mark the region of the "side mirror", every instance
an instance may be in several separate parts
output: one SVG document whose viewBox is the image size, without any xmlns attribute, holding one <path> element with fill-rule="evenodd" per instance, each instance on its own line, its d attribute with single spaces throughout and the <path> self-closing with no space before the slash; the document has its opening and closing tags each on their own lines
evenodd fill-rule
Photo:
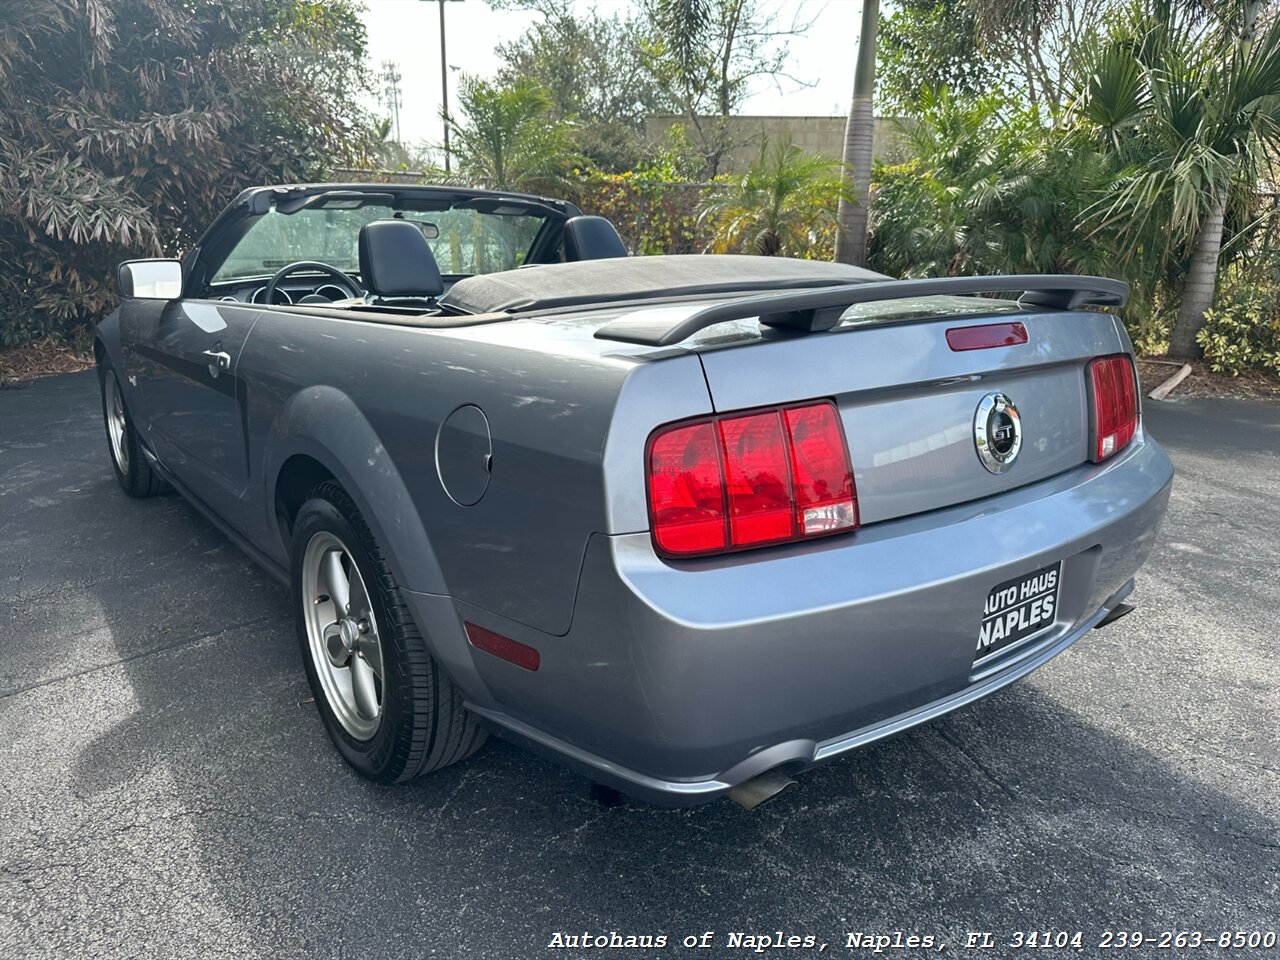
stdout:
<svg viewBox="0 0 1280 960">
<path fill-rule="evenodd" d="M 183 282 L 181 261 L 172 259 L 144 259 L 124 262 L 117 266 L 116 279 L 120 295 L 124 298 L 171 300 L 181 296 Z"/>
</svg>

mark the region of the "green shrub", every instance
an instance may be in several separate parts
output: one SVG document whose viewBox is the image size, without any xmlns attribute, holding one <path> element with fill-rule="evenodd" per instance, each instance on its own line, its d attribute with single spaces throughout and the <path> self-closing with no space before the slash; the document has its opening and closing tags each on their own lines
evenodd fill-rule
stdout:
<svg viewBox="0 0 1280 960">
<path fill-rule="evenodd" d="M 721 177 L 705 199 L 698 221 L 711 227 L 713 234 L 708 250 L 717 253 L 739 253 L 830 260 L 834 251 L 837 206 L 842 194 L 848 195 L 840 162 L 803 151 L 786 135 L 763 141 L 758 158 L 743 175 Z"/>
<path fill-rule="evenodd" d="M 322 179 L 332 164 L 360 162 L 372 144 L 358 96 L 365 86 L 365 32 L 355 0 L 112 0 L 108 3 L 79 0 L 0 0 L 0 348 L 47 336 L 62 336 L 103 317 L 116 303 L 112 279 L 116 262 L 136 257 L 178 255 L 189 249 L 216 213 L 247 185 Z"/>
<path fill-rule="evenodd" d="M 1100 175 L 1096 156 L 1047 123 L 1041 111 L 1020 102 L 1015 95 L 999 92 L 977 97 L 955 96 L 943 87 L 920 92 L 912 116 L 899 122 L 903 143 L 911 158 L 902 164 L 878 165 L 873 173 L 870 266 L 893 276 L 912 277 L 1030 272 L 1114 273 L 1114 257 L 1103 238 L 1086 236 L 1078 227 Z"/>
<path fill-rule="evenodd" d="M 1205 323 L 1196 338 L 1211 369 L 1236 376 L 1248 368 L 1280 374 L 1280 285 L 1277 281 L 1276 269 L 1256 269 L 1237 271 L 1236 276 L 1227 278 L 1214 306 L 1205 312 Z"/>
<path fill-rule="evenodd" d="M 634 253 L 640 255 L 700 253 L 711 240 L 709 227 L 699 221 L 698 212 L 711 185 L 687 180 L 671 164 L 660 163 L 643 163 L 635 169 L 621 173 L 605 173 L 595 170 L 580 171 L 567 192 L 586 213 L 600 215 L 614 223 L 627 247 Z"/>
</svg>

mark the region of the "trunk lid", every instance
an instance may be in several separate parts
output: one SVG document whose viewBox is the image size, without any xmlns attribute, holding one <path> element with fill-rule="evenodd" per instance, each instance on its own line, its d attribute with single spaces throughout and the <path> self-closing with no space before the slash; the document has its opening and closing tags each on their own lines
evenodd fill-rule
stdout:
<svg viewBox="0 0 1280 960">
<path fill-rule="evenodd" d="M 853 464 L 862 524 L 871 523 L 975 500 L 1053 476 L 1087 461 L 1090 425 L 1085 365 L 1095 356 L 1126 351 L 1129 345 L 1116 320 L 1108 313 L 1044 309 L 970 297 L 929 297 L 863 304 L 848 309 L 834 330 L 800 336 L 770 334 L 750 319 L 704 329 L 684 343 L 699 354 L 717 413 L 826 397 L 834 398 L 839 408 Z M 995 392 L 1006 395 L 1020 417 L 1021 448 L 1004 472 L 992 473 L 979 458 L 975 442 L 975 420 L 982 400 Z M 946 337 L 947 330 L 1013 320 L 1026 326 L 1027 343 L 961 351 L 953 350 Z"/>
</svg>

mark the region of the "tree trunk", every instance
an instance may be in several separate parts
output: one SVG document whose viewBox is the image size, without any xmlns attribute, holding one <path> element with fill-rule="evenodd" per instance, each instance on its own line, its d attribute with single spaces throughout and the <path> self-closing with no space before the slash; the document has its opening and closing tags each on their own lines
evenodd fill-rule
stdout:
<svg viewBox="0 0 1280 960">
<path fill-rule="evenodd" d="M 1242 16 L 1240 34 L 1240 48 L 1242 53 L 1248 55 L 1256 32 L 1257 21 L 1263 4 L 1261 0 L 1244 0 L 1242 7 Z"/>
<path fill-rule="evenodd" d="M 1032 62 L 1031 54 L 1025 42 L 1015 43 L 1023 66 L 1024 77 L 1028 92 L 1030 105 L 1034 107 L 1038 105 L 1039 99 L 1037 91 L 1037 72 Z"/>
<path fill-rule="evenodd" d="M 873 104 L 879 0 L 863 0 L 863 6 L 852 102 L 846 128 L 842 159 L 845 176 L 850 185 L 851 200 L 841 197 L 838 207 L 838 229 L 835 245 L 834 261 L 862 266 L 866 263 L 869 189 L 872 163 L 874 123 Z"/>
<path fill-rule="evenodd" d="M 1041 32 L 1038 26 L 1033 30 L 1033 42 L 1031 48 L 1040 78 L 1040 87 L 1044 97 L 1053 113 L 1058 113 L 1059 103 L 1056 81 L 1046 64 L 1042 53 Z"/>
<path fill-rule="evenodd" d="M 1195 337 L 1204 324 L 1204 313 L 1213 302 L 1223 230 L 1225 194 L 1214 199 L 1197 236 L 1184 290 L 1171 337 L 1170 355 L 1182 358 L 1197 358 L 1200 352 Z"/>
</svg>

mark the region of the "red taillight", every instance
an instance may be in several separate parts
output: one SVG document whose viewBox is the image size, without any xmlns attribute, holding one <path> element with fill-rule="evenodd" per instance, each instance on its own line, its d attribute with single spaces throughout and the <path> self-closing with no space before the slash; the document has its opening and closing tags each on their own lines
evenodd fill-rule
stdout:
<svg viewBox="0 0 1280 960">
<path fill-rule="evenodd" d="M 838 416 L 834 404 L 825 404 L 789 409 L 784 412 L 790 438 L 797 525 L 803 536 L 812 536 L 858 527 L 859 519 L 853 475 Z"/>
<path fill-rule="evenodd" d="M 945 334 L 949 347 L 955 352 L 1015 345 L 1026 343 L 1028 339 L 1027 330 L 1021 322 L 1011 323 L 988 324 L 947 329 Z"/>
<path fill-rule="evenodd" d="M 833 402 L 824 402 L 715 417 L 659 429 L 649 443 L 648 484 L 654 541 L 660 553 L 672 556 L 710 554 L 805 539 L 857 528 L 858 518 L 854 480 L 839 417 Z"/>
<path fill-rule="evenodd" d="M 1093 425 L 1091 460 L 1101 462 L 1123 449 L 1132 439 L 1137 429 L 1139 418 L 1136 376 L 1132 362 L 1127 354 L 1095 358 L 1089 365 L 1088 374 L 1091 390 Z"/>
<path fill-rule="evenodd" d="M 653 515 L 655 540 L 664 552 L 682 554 L 710 552 L 725 549 L 728 543 L 723 472 L 718 434 L 712 422 L 678 427 L 655 437 L 651 446 L 649 464 L 649 495 Z"/>
<path fill-rule="evenodd" d="M 776 411 L 722 419 L 717 424 L 723 445 L 726 486 L 729 510 L 730 542 L 735 548 L 788 540 L 794 536 L 792 480 L 780 414 Z"/>
</svg>

